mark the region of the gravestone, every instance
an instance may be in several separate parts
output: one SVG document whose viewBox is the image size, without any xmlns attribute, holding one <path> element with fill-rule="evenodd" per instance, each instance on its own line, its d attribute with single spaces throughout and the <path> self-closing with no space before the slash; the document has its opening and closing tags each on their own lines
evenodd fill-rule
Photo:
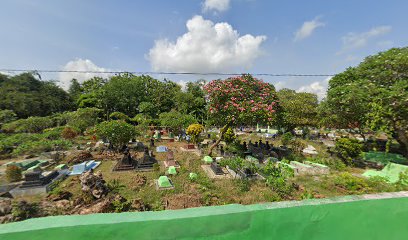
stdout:
<svg viewBox="0 0 408 240">
<path fill-rule="evenodd" d="M 48 172 L 47 174 L 43 175 L 41 171 L 36 171 L 34 172 L 28 172 L 23 176 L 25 176 L 25 180 L 20 187 L 20 188 L 24 189 L 25 188 L 31 188 L 36 187 L 43 186 L 49 183 L 60 174 L 56 171 Z"/>
<path fill-rule="evenodd" d="M 224 173 L 222 169 L 219 165 L 218 163 L 214 162 L 212 162 L 210 166 L 212 171 L 215 173 L 213 174 L 220 175 L 224 175 Z"/>
<path fill-rule="evenodd" d="M 185 147 L 186 149 L 191 150 L 195 149 L 195 145 L 193 144 L 187 144 Z"/>
<path fill-rule="evenodd" d="M 151 157 L 149 153 L 149 149 L 146 147 L 142 158 L 138 159 L 137 168 L 137 170 L 141 170 L 141 171 L 145 170 L 149 170 L 153 169 L 153 165 L 158 162 L 157 161 L 155 158 Z"/>
<path fill-rule="evenodd" d="M 167 168 L 172 166 L 175 167 L 179 167 L 179 164 L 175 161 L 174 156 L 174 152 L 172 151 L 168 151 L 167 153 L 166 160 L 164 162 L 165 167 Z"/>
<path fill-rule="evenodd" d="M 132 157 L 129 151 L 127 150 L 125 150 L 124 155 L 120 161 L 116 164 L 113 170 L 116 171 L 124 171 L 131 170 L 135 169 L 137 164 L 136 163 Z"/>
</svg>

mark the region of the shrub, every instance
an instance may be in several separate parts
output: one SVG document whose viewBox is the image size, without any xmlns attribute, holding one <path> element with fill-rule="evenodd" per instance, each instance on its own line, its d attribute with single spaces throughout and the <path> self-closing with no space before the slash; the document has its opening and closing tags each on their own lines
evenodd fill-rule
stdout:
<svg viewBox="0 0 408 240">
<path fill-rule="evenodd" d="M 228 165 L 232 170 L 237 171 L 237 170 L 242 168 L 244 165 L 245 160 L 243 158 L 237 157 L 233 157 L 235 158 L 222 159 L 219 164 L 224 167 Z"/>
<path fill-rule="evenodd" d="M 7 132 L 18 132 L 35 133 L 39 133 L 43 131 L 45 129 L 53 127 L 53 121 L 48 117 L 30 117 L 26 119 L 21 119 L 5 124 L 2 126 L 2 130 L 6 131 Z"/>
<path fill-rule="evenodd" d="M 294 153 L 300 154 L 306 146 L 301 140 L 297 139 L 294 139 L 290 141 L 290 145 Z"/>
<path fill-rule="evenodd" d="M 13 165 L 8 165 L 6 169 L 6 179 L 10 182 L 16 182 L 21 180 L 22 178 L 22 169 L 20 167 Z"/>
<path fill-rule="evenodd" d="M 114 148 L 118 149 L 122 147 L 123 145 L 127 144 L 129 140 L 133 138 L 136 134 L 136 130 L 135 127 L 123 121 L 119 120 L 114 120 L 112 121 L 106 121 L 101 123 L 96 126 L 96 131 L 97 135 L 101 138 L 106 139 L 112 144 Z"/>
<path fill-rule="evenodd" d="M 293 135 L 289 132 L 284 133 L 281 137 L 281 141 L 282 145 L 287 146 L 293 138 Z"/>
<path fill-rule="evenodd" d="M 107 187 L 108 187 L 110 193 L 116 194 L 120 192 L 119 191 L 125 188 L 125 185 L 121 184 L 118 179 L 114 179 L 112 180 L 107 183 Z"/>
<path fill-rule="evenodd" d="M 293 185 L 293 184 L 288 183 L 284 177 L 277 177 L 269 176 L 266 181 L 267 185 L 270 186 L 273 191 L 277 193 L 280 197 L 284 198 L 290 196 L 291 196 L 295 189 Z"/>
<path fill-rule="evenodd" d="M 37 141 L 31 141 L 21 144 L 13 151 L 13 155 L 18 156 L 18 155 L 27 154 L 39 154 L 37 153 L 52 151 L 57 149 L 61 150 L 65 150 L 71 147 L 72 145 L 71 141 L 65 140 L 41 140 Z"/>
<path fill-rule="evenodd" d="M 114 120 L 118 120 L 129 121 L 130 119 L 127 115 L 121 112 L 114 112 L 109 115 L 109 119 Z"/>
<path fill-rule="evenodd" d="M 101 110 L 96 108 L 81 108 L 76 111 L 71 113 L 70 114 L 67 124 L 72 127 L 78 129 L 82 132 L 83 132 L 89 127 L 93 126 L 98 123 L 99 119 L 99 115 L 101 112 Z"/>
<path fill-rule="evenodd" d="M 343 172 L 336 176 L 334 180 L 334 184 L 337 186 L 352 192 L 353 193 L 359 192 L 364 190 L 364 189 L 368 187 L 368 186 L 365 180 L 361 178 L 354 176 L 351 174 L 347 172 Z"/>
<path fill-rule="evenodd" d="M 11 110 L 7 110 L 7 109 L 5 110 L 0 110 L 0 124 L 3 124 L 11 122 L 16 120 L 17 118 L 17 116 L 15 112 Z"/>
<path fill-rule="evenodd" d="M 236 181 L 239 191 L 244 192 L 248 192 L 250 189 L 250 183 L 249 179 L 245 178 L 247 179 L 240 179 L 236 180 Z"/>
<path fill-rule="evenodd" d="M 204 127 L 200 124 L 191 124 L 187 129 L 186 133 L 191 136 L 193 142 L 197 144 L 199 141 L 199 135 L 204 131 Z"/>
<path fill-rule="evenodd" d="M 74 128 L 70 127 L 65 127 L 62 131 L 60 135 L 62 138 L 67 139 L 74 139 L 78 134 L 78 133 Z"/>
<path fill-rule="evenodd" d="M 61 134 L 64 128 L 65 127 L 57 127 L 55 128 L 50 128 L 43 130 L 43 135 L 42 133 L 43 138 L 45 138 L 51 140 L 56 140 L 61 138 Z"/>
<path fill-rule="evenodd" d="M 359 156 L 362 152 L 363 147 L 361 143 L 358 140 L 354 139 L 345 138 L 341 138 L 336 141 L 334 150 L 338 157 L 342 159 L 347 164 L 351 164 L 353 159 Z"/>
<path fill-rule="evenodd" d="M 226 132 L 225 132 L 223 136 L 223 140 L 228 144 L 229 144 L 233 143 L 236 139 L 236 136 L 232 128 L 228 128 Z"/>
<path fill-rule="evenodd" d="M 38 208 L 38 204 L 34 203 L 29 203 L 25 201 L 19 201 L 21 202 L 16 202 L 12 204 L 12 216 L 18 221 L 20 221 L 35 217 L 37 216 L 39 210 Z"/>
</svg>

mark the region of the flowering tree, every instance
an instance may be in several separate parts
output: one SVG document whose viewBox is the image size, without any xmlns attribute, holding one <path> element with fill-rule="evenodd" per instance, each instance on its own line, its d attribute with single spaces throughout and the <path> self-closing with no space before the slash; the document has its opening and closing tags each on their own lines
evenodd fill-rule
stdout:
<svg viewBox="0 0 408 240">
<path fill-rule="evenodd" d="M 225 80 L 214 80 L 203 87 L 207 94 L 207 100 L 209 104 L 209 114 L 216 123 L 225 126 L 221 129 L 219 139 L 209 148 L 209 154 L 211 154 L 213 148 L 218 145 L 227 129 L 231 126 L 242 124 L 249 125 L 254 125 L 257 123 L 266 124 L 271 123 L 274 119 L 277 106 L 277 100 L 274 86 L 257 79 L 248 74 L 229 78 Z"/>
</svg>

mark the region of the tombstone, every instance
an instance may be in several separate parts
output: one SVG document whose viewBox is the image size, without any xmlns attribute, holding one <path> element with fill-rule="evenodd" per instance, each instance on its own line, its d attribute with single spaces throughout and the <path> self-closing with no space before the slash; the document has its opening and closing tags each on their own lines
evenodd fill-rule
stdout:
<svg viewBox="0 0 408 240">
<path fill-rule="evenodd" d="M 165 146 L 159 146 L 156 148 L 156 152 L 161 153 L 169 151 L 167 150 L 169 149 Z"/>
<path fill-rule="evenodd" d="M 168 151 L 167 153 L 166 160 L 164 162 L 165 167 L 167 168 L 172 166 L 175 167 L 179 167 L 179 164 L 175 161 L 174 156 L 174 152 L 172 151 Z"/>
<path fill-rule="evenodd" d="M 266 150 L 270 150 L 271 148 L 270 144 L 269 146 L 269 141 L 266 141 L 265 148 Z"/>
<path fill-rule="evenodd" d="M 220 146 L 220 152 L 221 156 L 224 156 L 225 152 L 223 146 Z"/>
<path fill-rule="evenodd" d="M 136 168 L 136 163 L 133 159 L 129 151 L 127 149 L 124 153 L 124 155 L 120 161 L 116 164 L 113 170 L 116 171 L 123 171 L 132 170 Z"/>
<path fill-rule="evenodd" d="M 219 165 L 218 163 L 214 162 L 213 161 L 210 165 L 211 170 L 213 171 L 215 175 L 224 175 L 224 173 L 222 169 Z"/>
<path fill-rule="evenodd" d="M 186 146 L 185 144 L 185 149 L 190 150 L 194 150 L 195 149 L 195 145 L 193 144 L 187 144 Z"/>
<path fill-rule="evenodd" d="M 254 148 L 255 146 L 257 149 L 258 145 L 258 143 L 257 140 L 254 144 Z"/>
<path fill-rule="evenodd" d="M 259 139 L 259 146 L 262 150 L 264 148 L 264 144 L 261 139 L 260 141 Z"/>
<path fill-rule="evenodd" d="M 250 147 L 254 146 L 253 145 L 251 140 L 249 140 L 248 145 Z"/>
<path fill-rule="evenodd" d="M 148 148 L 145 148 L 145 150 L 142 158 L 138 159 L 137 169 L 140 170 L 148 170 L 152 169 L 154 164 L 157 163 L 157 160 L 153 157 L 150 156 Z"/>
<path fill-rule="evenodd" d="M 244 141 L 242 147 L 244 151 L 247 151 L 248 150 L 246 141 Z"/>
<path fill-rule="evenodd" d="M 35 171 L 33 172 L 29 172 L 25 173 L 25 180 L 20 187 L 21 188 L 29 188 L 42 186 L 46 185 L 51 182 L 54 178 L 55 178 L 60 174 L 56 171 L 47 172 L 44 176 L 41 171 Z"/>
<path fill-rule="evenodd" d="M 211 138 L 211 134 L 207 134 L 207 138 L 210 139 Z"/>
<path fill-rule="evenodd" d="M 154 142 L 155 142 L 154 138 L 151 138 L 150 141 L 150 147 L 154 147 Z"/>
</svg>

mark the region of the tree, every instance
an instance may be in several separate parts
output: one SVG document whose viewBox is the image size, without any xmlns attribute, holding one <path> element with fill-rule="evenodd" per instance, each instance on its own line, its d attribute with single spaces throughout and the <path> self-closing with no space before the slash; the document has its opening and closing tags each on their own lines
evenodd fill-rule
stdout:
<svg viewBox="0 0 408 240">
<path fill-rule="evenodd" d="M 400 152 L 408 157 L 408 79 L 407 75 L 408 69 L 408 47 L 403 48 L 394 48 L 384 52 L 368 57 L 357 67 L 348 69 L 330 80 L 327 100 L 330 109 L 338 114 L 338 119 L 344 120 L 350 125 L 354 127 L 356 125 L 360 128 L 368 127 L 374 130 L 386 132 L 400 144 Z"/>
<path fill-rule="evenodd" d="M 7 110 L 8 109 L 4 110 L 0 110 L 0 125 L 11 122 L 17 119 L 17 115 L 11 110 Z"/>
<path fill-rule="evenodd" d="M 107 139 L 112 145 L 115 149 L 119 149 L 123 146 L 127 144 L 129 140 L 136 136 L 136 131 L 135 127 L 121 120 L 113 120 L 111 121 L 106 121 L 101 123 L 96 126 L 96 131 L 97 135 L 101 138 Z"/>
<path fill-rule="evenodd" d="M 178 134 L 183 128 L 187 128 L 190 125 L 197 122 L 197 121 L 192 115 L 184 114 L 174 110 L 171 110 L 173 111 L 162 113 L 159 116 L 160 125 L 164 126 L 169 127 L 173 130 L 175 134 Z"/>
<path fill-rule="evenodd" d="M 68 126 L 75 128 L 83 132 L 89 127 L 91 127 L 98 123 L 99 119 L 99 115 L 101 112 L 101 110 L 96 108 L 79 108 L 77 111 L 69 113 L 69 115 L 67 123 Z"/>
<path fill-rule="evenodd" d="M 46 116 L 53 113 L 66 111 L 73 109 L 73 102 L 69 94 L 59 87 L 53 82 L 42 81 L 35 78 L 32 73 L 25 73 L 9 77 L 7 76 L 2 78 L 0 82 L 0 109 L 8 109 L 14 111 L 19 118 L 26 118 L 30 116 Z"/>
<path fill-rule="evenodd" d="M 296 127 L 316 126 L 317 122 L 317 112 L 318 102 L 317 95 L 311 93 L 301 92 L 297 93 L 296 91 L 284 88 L 277 92 L 277 94 L 282 110 L 281 114 L 282 120 L 280 125 L 286 128 L 286 130 L 291 131 Z"/>
<path fill-rule="evenodd" d="M 192 125 L 188 126 L 186 133 L 191 136 L 193 142 L 196 144 L 199 142 L 199 135 L 204 131 L 204 127 L 200 124 L 190 124 Z"/>
<path fill-rule="evenodd" d="M 78 81 L 77 79 L 72 79 L 71 82 L 71 84 L 68 91 L 69 94 L 74 101 L 77 101 L 80 96 L 83 92 L 83 89 L 81 85 Z"/>
<path fill-rule="evenodd" d="M 8 165 L 6 169 L 6 177 L 9 182 L 16 182 L 21 180 L 22 176 L 22 169 L 20 167 L 13 165 Z"/>
<path fill-rule="evenodd" d="M 232 77 L 225 80 L 214 80 L 203 87 L 206 92 L 209 106 L 209 114 L 215 124 L 222 125 L 219 138 L 209 149 L 209 156 L 212 152 L 212 149 L 219 144 L 228 127 L 241 124 L 254 125 L 258 123 L 265 124 L 269 124 L 274 120 L 277 101 L 276 94 L 274 86 L 257 79 L 248 74 L 236 77 Z"/>
</svg>

